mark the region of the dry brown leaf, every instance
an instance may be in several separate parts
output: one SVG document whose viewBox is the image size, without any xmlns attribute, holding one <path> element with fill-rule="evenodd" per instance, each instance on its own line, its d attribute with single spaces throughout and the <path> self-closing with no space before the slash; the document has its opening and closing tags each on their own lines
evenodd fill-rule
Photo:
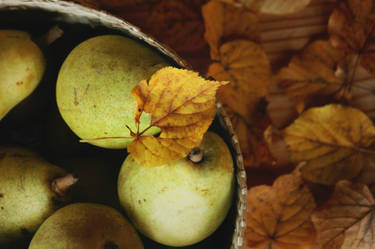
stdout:
<svg viewBox="0 0 375 249">
<path fill-rule="evenodd" d="M 159 41 L 165 43 L 174 49 L 180 52 L 192 51 L 197 50 L 205 46 L 206 42 L 204 39 L 204 30 L 203 19 L 200 10 L 200 6 L 204 4 L 207 0 L 181 0 L 177 1 L 173 0 L 163 0 L 153 6 L 150 13 L 148 13 L 146 24 L 142 26 L 146 32 L 151 34 Z"/>
<path fill-rule="evenodd" d="M 263 249 L 306 249 L 310 248 L 314 240 L 315 232 L 310 217 L 312 212 L 315 207 L 315 203 L 312 195 L 302 179 L 298 170 L 290 174 L 284 175 L 276 179 L 272 187 L 264 185 L 251 188 L 248 192 L 247 197 L 248 208 L 247 213 L 247 226 L 245 232 L 245 242 L 246 248 Z"/>
<path fill-rule="evenodd" d="M 352 106 L 361 110 L 367 114 L 371 119 L 375 120 L 375 75 L 367 72 L 362 66 L 358 66 L 356 72 L 355 76 L 354 81 L 351 88 L 351 97 L 348 102 Z"/>
<path fill-rule="evenodd" d="M 258 19 L 257 15 L 244 9 L 235 7 L 231 5 L 212 0 L 202 7 L 202 12 L 205 28 L 205 38 L 210 46 L 210 55 L 212 60 L 220 60 L 219 47 L 226 41 L 236 39 L 245 39 L 253 41 L 258 41 L 259 39 Z"/>
<path fill-rule="evenodd" d="M 375 249 L 375 221 L 374 217 L 375 213 L 375 201 L 373 196 L 366 185 L 352 183 L 346 180 L 344 180 L 337 183 L 333 194 L 329 201 L 319 210 L 315 211 L 312 216 L 313 223 L 317 231 L 317 243 L 324 249 Z"/>
<path fill-rule="evenodd" d="M 232 4 L 236 6 L 243 7 L 256 11 L 263 13 L 274 14 L 288 14 L 296 12 L 301 10 L 305 8 L 312 0 L 220 0 L 220 1 Z"/>
<path fill-rule="evenodd" d="M 132 93 L 136 100 L 136 108 L 135 123 L 139 124 L 140 117 L 144 111 L 151 114 L 151 123 L 149 127 L 156 126 L 161 129 L 161 133 L 159 137 L 141 136 L 148 128 L 133 135 L 136 139 L 129 145 L 128 150 L 138 162 L 146 166 L 157 166 L 182 158 L 188 154 L 192 148 L 199 146 L 203 136 L 212 122 L 216 112 L 215 97 L 217 89 L 228 82 L 209 81 L 204 79 L 194 72 L 187 70 L 170 67 L 166 67 L 154 73 L 148 83 L 142 80 L 137 86 L 133 88 Z"/>
<path fill-rule="evenodd" d="M 278 87 L 275 83 L 275 78 L 274 76 L 272 82 L 270 85 L 269 92 L 266 97 L 267 103 L 268 101 L 267 108 L 267 113 L 271 120 L 274 126 L 278 128 L 283 128 L 290 124 L 298 115 L 296 108 L 294 104 L 290 99 L 288 95 L 286 95 L 284 91 Z"/>
<path fill-rule="evenodd" d="M 274 160 L 262 135 L 265 128 L 269 123 L 269 119 L 265 116 L 259 117 L 250 124 L 243 118 L 237 114 L 228 107 L 224 107 L 227 113 L 230 118 L 235 132 L 238 138 L 242 154 L 244 161 L 244 166 L 250 168 L 257 168 L 271 166 Z"/>
<path fill-rule="evenodd" d="M 230 81 L 232 84 L 222 87 L 218 92 L 218 98 L 226 105 L 235 112 L 242 116 L 246 121 L 250 122 L 253 113 L 260 99 L 264 97 L 268 92 L 268 88 L 271 75 L 270 67 L 268 59 L 261 46 L 251 41 L 239 40 L 224 43 L 220 48 L 220 61 L 214 63 L 210 65 L 207 75 L 212 77 L 220 81 Z"/>
<path fill-rule="evenodd" d="M 328 30 L 330 34 L 330 39 L 331 43 L 334 47 L 344 51 L 355 58 L 355 65 L 360 64 L 370 72 L 375 72 L 375 55 L 374 50 L 375 46 L 374 41 L 375 36 L 374 31 L 375 25 L 374 2 L 371 0 L 346 0 L 341 2 L 337 8 L 333 12 L 329 19 Z M 356 72 L 350 72 L 353 74 Z"/>
<path fill-rule="evenodd" d="M 318 40 L 309 45 L 301 54 L 294 56 L 288 66 L 280 70 L 275 80 L 276 84 L 283 89 L 295 104 L 298 112 L 302 112 L 306 106 L 315 101 L 316 96 L 328 96 L 337 93 L 342 87 L 342 80 L 337 77 L 336 78 L 337 62 L 342 55 L 330 45 L 329 41 Z"/>
<path fill-rule="evenodd" d="M 374 153 L 368 147 L 375 142 L 375 128 L 369 118 L 363 113 L 355 108 L 332 104 L 322 107 L 312 108 L 303 113 L 289 126 L 282 132 L 289 149 L 293 163 L 306 162 L 302 170 L 303 177 L 311 182 L 329 185 L 335 184 L 338 181 L 344 179 L 351 179 L 357 176 L 362 168 L 366 157 Z"/>
<path fill-rule="evenodd" d="M 264 132 L 264 138 L 270 151 L 272 155 L 275 160 L 275 166 L 279 168 L 288 166 L 291 164 L 290 157 L 287 145 L 285 142 L 278 129 L 270 125 Z"/>
</svg>

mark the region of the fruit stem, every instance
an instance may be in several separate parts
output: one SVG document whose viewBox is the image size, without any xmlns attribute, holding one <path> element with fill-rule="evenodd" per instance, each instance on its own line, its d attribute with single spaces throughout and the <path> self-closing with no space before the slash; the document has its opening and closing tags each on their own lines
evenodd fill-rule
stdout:
<svg viewBox="0 0 375 249">
<path fill-rule="evenodd" d="M 64 31 L 58 26 L 56 25 L 51 28 L 40 38 L 39 43 L 40 45 L 44 47 L 48 47 L 50 45 L 58 39 L 64 34 Z"/>
<path fill-rule="evenodd" d="M 51 185 L 53 193 L 54 192 L 60 196 L 62 196 L 79 180 L 71 174 L 68 174 L 68 175 L 54 179 Z"/>
<path fill-rule="evenodd" d="M 201 162 L 203 159 L 203 152 L 200 148 L 196 147 L 198 148 L 193 148 L 188 155 L 188 159 L 192 162 L 196 164 Z"/>
</svg>

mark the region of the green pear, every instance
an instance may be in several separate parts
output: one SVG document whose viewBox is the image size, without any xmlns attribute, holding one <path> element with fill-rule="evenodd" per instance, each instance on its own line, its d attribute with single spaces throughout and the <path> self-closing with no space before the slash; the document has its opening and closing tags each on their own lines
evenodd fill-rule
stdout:
<svg viewBox="0 0 375 249">
<path fill-rule="evenodd" d="M 118 180 L 118 191 L 120 202 L 137 229 L 146 236 L 162 244 L 170 246 L 187 246 L 198 242 L 206 238 L 218 228 L 226 216 L 231 206 L 234 189 L 234 173 L 233 162 L 230 151 L 225 143 L 219 136 L 212 132 L 207 132 L 199 149 L 193 150 L 201 153 L 196 155 L 192 152 L 189 157 L 158 167 L 149 168 L 138 164 L 130 154 L 123 163 Z"/>
<path fill-rule="evenodd" d="M 27 236 L 36 231 L 42 222 L 69 199 L 68 189 L 75 183 L 76 179 L 62 169 L 49 163 L 41 158 L 36 154 L 24 148 L 14 147 L 0 147 L 0 245 L 8 245 Z"/>
<path fill-rule="evenodd" d="M 117 149 L 124 148 L 133 140 L 127 126 L 135 131 L 134 113 L 135 109 L 135 100 L 130 91 L 142 80 L 149 79 L 152 74 L 159 69 L 169 65 L 168 61 L 157 52 L 135 40 L 117 35 L 104 35 L 88 39 L 74 48 L 65 60 L 59 72 L 56 89 L 56 97 L 59 110 L 66 123 L 77 136 L 85 140 L 107 137 L 128 137 L 128 139 L 102 139 L 89 141 L 90 143 L 100 147 Z M 150 115 L 144 113 L 141 117 L 141 130 L 147 127 L 150 123 Z M 154 127 L 144 134 L 152 135 L 158 132 L 158 128 Z"/>
<path fill-rule="evenodd" d="M 0 81 L 0 120 L 15 106 L 31 94 L 40 82 L 45 70 L 45 61 L 44 56 L 39 47 L 32 41 L 27 33 L 15 30 L 0 30 Z"/>
<path fill-rule="evenodd" d="M 116 210 L 105 205 L 88 203 L 75 203 L 60 209 L 46 220 L 40 227 L 34 236 L 28 249 L 106 249 L 143 249 L 142 243 L 137 233 L 130 223 Z"/>
</svg>

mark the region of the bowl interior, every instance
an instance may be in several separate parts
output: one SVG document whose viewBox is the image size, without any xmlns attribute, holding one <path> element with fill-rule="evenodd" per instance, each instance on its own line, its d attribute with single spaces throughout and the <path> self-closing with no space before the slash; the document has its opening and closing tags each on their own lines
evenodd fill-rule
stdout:
<svg viewBox="0 0 375 249">
<path fill-rule="evenodd" d="M 52 162 L 58 157 L 65 156 L 57 152 L 45 144 L 44 130 L 47 129 L 49 112 L 57 115 L 56 122 L 65 129 L 66 136 L 73 142 L 79 140 L 69 129 L 58 114 L 55 98 L 55 85 L 59 69 L 66 57 L 73 48 L 81 42 L 91 37 L 106 34 L 117 34 L 130 37 L 156 50 L 163 55 L 176 67 L 190 67 L 170 49 L 161 45 L 131 25 L 107 14 L 85 8 L 75 4 L 52 2 L 32 1 L 16 1 L 12 0 L 7 3 L 0 3 L 0 29 L 15 29 L 24 30 L 30 33 L 36 42 L 40 42 L 42 38 L 52 27 L 57 25 L 65 34 L 51 44 L 43 46 L 42 49 L 46 57 L 47 65 L 46 72 L 42 81 L 34 93 L 12 110 L 0 123 L 0 144 L 17 144 L 31 147 Z M 227 249 L 241 247 L 244 221 L 242 216 L 245 209 L 244 192 L 246 181 L 238 145 L 228 120 L 219 105 L 217 116 L 210 128 L 223 137 L 231 150 L 236 168 L 237 179 L 236 177 L 237 192 L 228 216 L 218 230 L 208 238 L 198 244 L 182 248 L 198 249 L 219 248 Z M 85 144 L 77 144 L 76 152 L 86 155 L 90 155 L 99 153 L 111 160 L 123 161 L 127 154 L 125 150 L 106 150 Z M 161 245 L 141 236 L 146 249 L 157 249 L 175 248 Z M 56 136 L 57 145 L 60 138 Z"/>
</svg>

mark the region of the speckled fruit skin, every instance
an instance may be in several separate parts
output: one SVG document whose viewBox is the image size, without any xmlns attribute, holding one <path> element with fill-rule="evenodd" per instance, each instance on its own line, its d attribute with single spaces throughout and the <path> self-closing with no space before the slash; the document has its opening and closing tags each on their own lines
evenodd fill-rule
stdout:
<svg viewBox="0 0 375 249">
<path fill-rule="evenodd" d="M 11 243 L 31 234 L 37 230 L 41 223 L 61 205 L 58 201 L 58 197 L 51 189 L 51 182 L 56 178 L 63 176 L 67 174 L 64 170 L 47 162 L 34 153 L 26 149 L 17 147 L 0 147 L 0 246 Z"/>
<path fill-rule="evenodd" d="M 43 53 L 40 49 L 30 38 L 27 32 L 15 30 L 0 30 L 0 110 L 0 120 L 14 107 L 32 93 L 41 80 L 45 70 L 45 61 Z"/>
<path fill-rule="evenodd" d="M 118 181 L 118 193 L 121 204 L 139 231 L 148 237 L 162 244 L 170 246 L 187 246 L 203 240 L 216 230 L 225 218 L 231 205 L 234 189 L 234 176 L 233 161 L 229 149 L 222 139 L 214 133 L 207 132 L 200 147 L 204 154 L 204 160 L 197 165 L 186 159 L 182 159 L 175 162 L 158 167 L 148 168 L 137 163 L 131 155 L 127 157 L 121 168 Z"/>
<path fill-rule="evenodd" d="M 34 236 L 28 249 L 112 249 L 116 248 L 121 249 L 144 249 L 143 245 L 137 233 L 130 223 L 116 210 L 110 207 L 101 204 L 85 203 L 72 204 L 60 209 L 51 216 L 43 223 Z"/>
<path fill-rule="evenodd" d="M 56 91 L 57 102 L 59 110 L 64 120 L 76 135 L 83 139 L 89 139 L 105 137 L 131 137 L 126 125 L 136 132 L 134 117 L 135 100 L 130 91 L 142 80 L 148 80 L 153 73 L 159 69 L 169 65 L 166 59 L 155 51 L 132 39 L 116 35 L 106 35 L 95 37 L 87 40 L 78 45 L 68 56 L 61 67 L 58 77 Z M 100 147 L 117 149 L 124 148 L 133 140 L 129 139 L 111 139 L 92 141 L 91 143 Z M 150 124 L 150 115 L 143 113 L 141 119 L 141 130 Z M 160 130 L 155 127 L 146 132 L 151 136 Z"/>
</svg>

